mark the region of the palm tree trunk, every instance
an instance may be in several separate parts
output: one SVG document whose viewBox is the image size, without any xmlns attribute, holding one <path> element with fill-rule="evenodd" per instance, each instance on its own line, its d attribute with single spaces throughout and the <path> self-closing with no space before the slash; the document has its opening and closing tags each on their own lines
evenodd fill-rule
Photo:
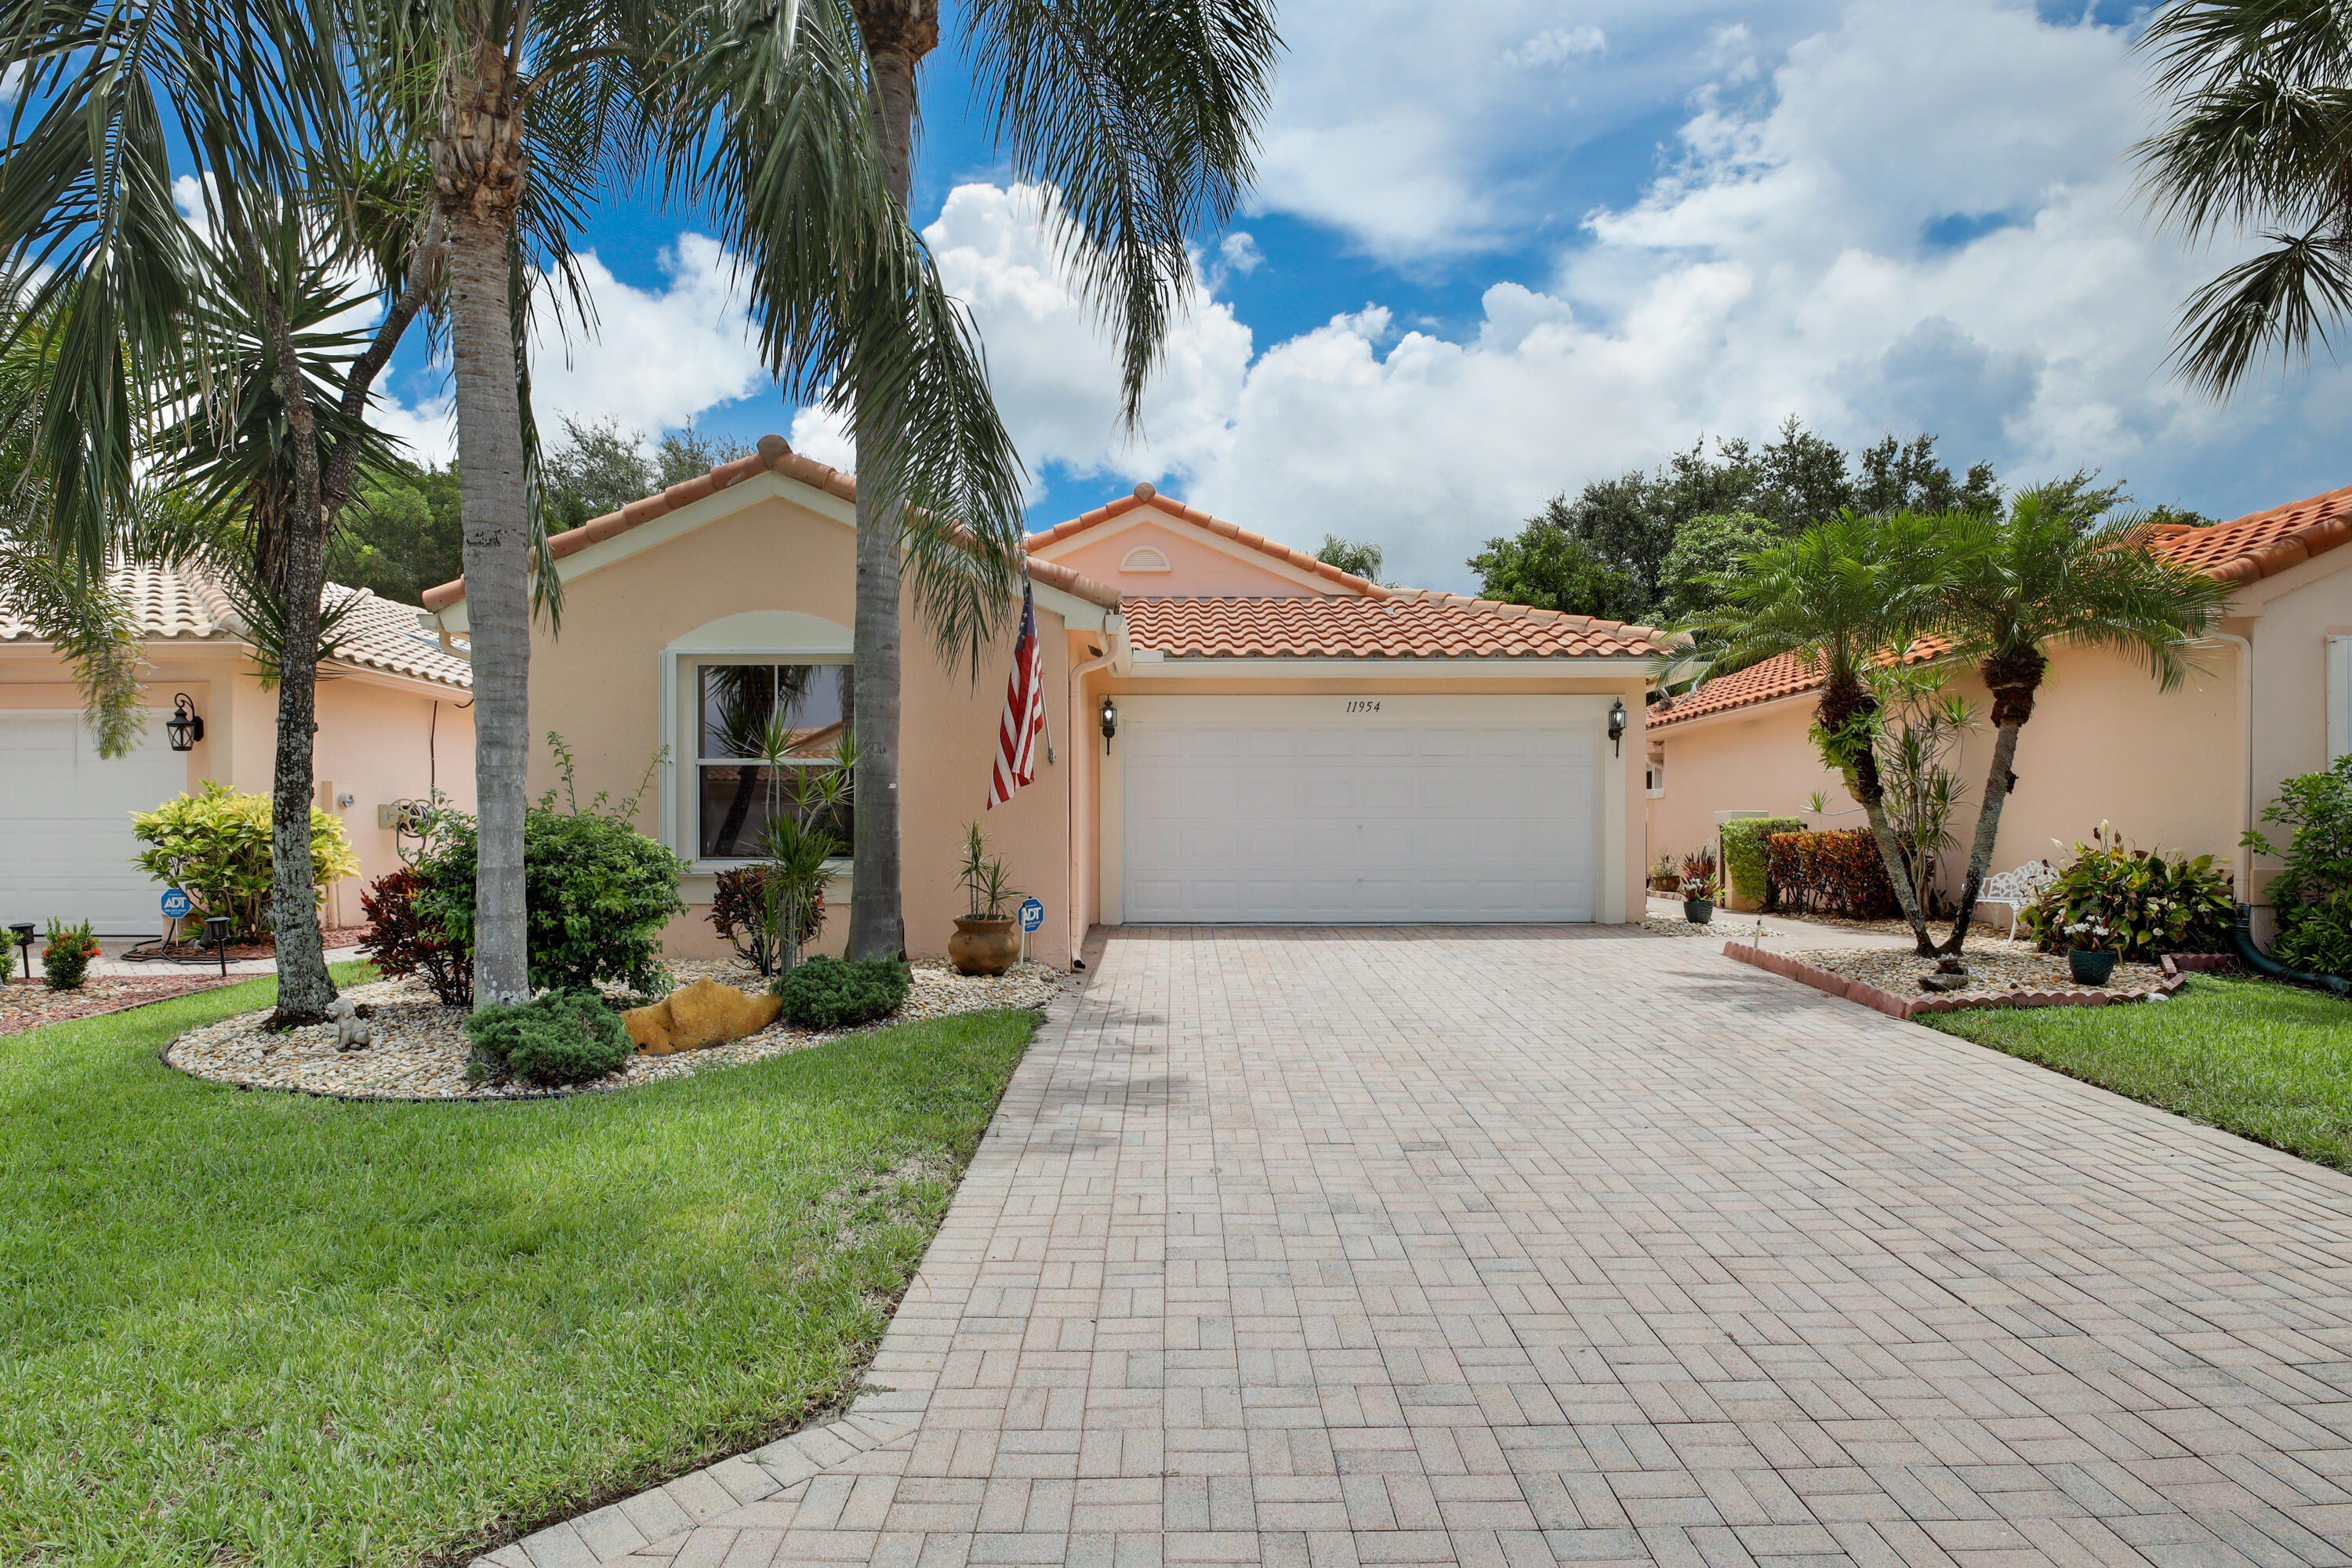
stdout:
<svg viewBox="0 0 2352 1568">
<path fill-rule="evenodd" d="M 509 290 L 515 216 L 529 176 L 516 56 L 501 39 L 484 36 L 467 40 L 462 66 L 454 71 L 433 147 L 436 196 L 445 228 L 448 310 L 458 443 L 466 596 L 475 700 L 478 833 L 474 954 L 476 1008 L 517 1002 L 529 996 L 523 853 L 529 743 L 528 678 L 530 649 L 530 518 L 515 330 Z"/>
<path fill-rule="evenodd" d="M 1936 952 L 1897 840 L 1885 808 L 1885 791 L 1874 753 L 1869 745 L 1859 745 L 1839 759 L 1847 792 L 1864 809 L 1898 906 L 1914 931 L 1917 952 L 1925 957 Z M 1877 706 L 1854 675 L 1843 669 L 1832 671 L 1817 705 L 1817 726 L 1826 734 L 1850 733 L 1853 723 Z"/>
<path fill-rule="evenodd" d="M 523 853 L 527 790 L 530 606 L 528 582 L 529 521 L 522 434 L 509 291 L 510 218 L 453 214 L 448 226 L 449 312 L 457 423 L 467 613 L 473 670 L 478 820 L 474 947 L 476 1007 L 514 1003 L 529 996 Z"/>
<path fill-rule="evenodd" d="M 902 561 L 898 501 L 873 479 L 884 465 L 869 458 L 889 438 L 894 414 L 860 395 L 856 408 L 857 555 L 853 668 L 858 754 L 853 851 L 853 891 L 846 951 L 853 960 L 904 953 L 899 775 L 902 650 L 900 612 Z M 854 0 L 871 68 L 875 128 L 891 195 L 903 213 L 909 201 L 918 68 L 938 40 L 937 0 Z"/>
<path fill-rule="evenodd" d="M 2023 724 L 2030 719 L 2043 664 L 2037 654 L 2031 665 L 2031 684 L 1993 686 L 1992 721 L 1996 728 L 1996 740 L 1963 886 L 1958 902 L 1952 933 L 1942 951 L 1955 955 L 1960 952 L 1972 920 L 1973 909 L 1990 871 L 2006 798 L 2014 786 L 2013 759 Z"/>
</svg>

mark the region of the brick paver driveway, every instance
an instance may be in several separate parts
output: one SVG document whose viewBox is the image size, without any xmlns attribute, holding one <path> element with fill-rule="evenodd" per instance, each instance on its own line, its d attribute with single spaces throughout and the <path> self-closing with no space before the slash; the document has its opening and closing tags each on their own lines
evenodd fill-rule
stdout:
<svg viewBox="0 0 2352 1568">
<path fill-rule="evenodd" d="M 639 1552 L 685 1564 L 1277 1563 L 1292 1568 L 1430 1563 L 1543 1568 L 1557 1561 L 2337 1564 L 2352 1528 L 2352 1180 L 1730 963 L 1700 942 L 1530 932 L 1233 932 L 1114 935 L 1082 1004 L 1046 1028 L 1023 1067 L 850 1419 L 546 1532 L 496 1560 L 547 1567 Z"/>
</svg>

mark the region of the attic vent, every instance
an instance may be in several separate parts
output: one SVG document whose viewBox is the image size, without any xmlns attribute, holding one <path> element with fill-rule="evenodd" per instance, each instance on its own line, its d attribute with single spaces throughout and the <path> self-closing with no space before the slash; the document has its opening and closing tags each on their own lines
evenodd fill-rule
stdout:
<svg viewBox="0 0 2352 1568">
<path fill-rule="evenodd" d="M 1124 573 L 1166 573 L 1172 570 L 1166 554 L 1157 548 L 1146 545 L 1138 547 L 1129 552 L 1120 563 L 1120 571 Z"/>
</svg>

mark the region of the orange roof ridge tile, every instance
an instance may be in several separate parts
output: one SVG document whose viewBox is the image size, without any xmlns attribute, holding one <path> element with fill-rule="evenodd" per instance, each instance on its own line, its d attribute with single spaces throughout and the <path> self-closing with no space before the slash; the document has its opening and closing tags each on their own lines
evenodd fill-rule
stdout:
<svg viewBox="0 0 2352 1568">
<path fill-rule="evenodd" d="M 1026 544 L 1033 552 L 1135 510 L 1147 505 L 1344 586 L 1367 598 L 1380 599 L 1397 592 L 1328 564 L 1309 554 L 1274 542 L 1193 507 L 1160 494 L 1151 483 L 1139 481 L 1131 493 L 1027 538 Z"/>
<path fill-rule="evenodd" d="M 1594 626 L 1502 616 L 1457 596 L 1407 597 L 1402 595 L 1386 600 L 1332 596 L 1129 596 L 1121 603 L 1134 646 L 1174 658 L 1655 658 L 1669 654 L 1674 645 L 1656 637 L 1630 637 L 1608 622 Z"/>
</svg>

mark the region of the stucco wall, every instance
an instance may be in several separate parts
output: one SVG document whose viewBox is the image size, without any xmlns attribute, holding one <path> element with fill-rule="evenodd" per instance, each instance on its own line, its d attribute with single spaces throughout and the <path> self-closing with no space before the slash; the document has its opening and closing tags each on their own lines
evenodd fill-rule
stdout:
<svg viewBox="0 0 2352 1568">
<path fill-rule="evenodd" d="M 2198 651 L 2202 668 L 2172 692 L 2161 691 L 2142 668 L 2107 652 L 2077 648 L 2060 649 L 2021 740 L 2014 768 L 2020 782 L 2005 804 L 1992 865 L 1997 871 L 2044 858 L 2063 860 L 2064 849 L 2106 821 L 2134 843 L 2235 862 L 2242 747 L 2237 725 L 2236 650 L 2220 643 Z M 1652 852 L 1681 853 L 1712 838 L 1717 812 L 1756 809 L 1836 827 L 1864 826 L 1864 818 L 1807 740 L 1814 700 L 1810 693 L 1742 712 L 1654 731 L 1665 752 L 1664 796 L 1649 802 Z M 1967 791 L 1955 829 L 1958 844 L 1947 853 L 1945 885 L 1955 885 L 1974 826 L 1994 741 L 1987 724 L 1964 742 L 1956 766 Z M 1969 676 L 1952 683 L 1984 719 L 1990 703 L 1982 684 Z M 1802 808 L 1816 789 L 1831 795 L 1829 816 L 1812 819 Z"/>
<path fill-rule="evenodd" d="M 1351 592 L 1328 580 L 1305 581 L 1307 575 L 1242 544 L 1212 544 L 1182 525 L 1171 527 L 1152 520 L 1151 510 L 1146 507 L 1041 550 L 1038 554 L 1128 595 L 1141 596 L 1311 596 Z M 1145 545 L 1158 550 L 1169 560 L 1171 570 L 1163 573 L 1124 572 L 1120 564 L 1131 552 Z"/>
<path fill-rule="evenodd" d="M 567 581 L 562 632 L 535 629 L 530 685 L 533 736 L 558 731 L 574 751 L 581 795 L 608 789 L 617 798 L 635 790 L 658 746 L 684 742 L 660 733 L 662 651 L 720 617 L 757 612 L 798 612 L 846 629 L 854 624 L 855 532 L 842 521 L 778 498 L 769 498 Z M 901 749 L 902 894 L 910 954 L 942 954 L 961 905 L 952 869 L 965 823 L 978 819 L 1020 889 L 1046 905 L 1045 931 L 1064 930 L 1069 921 L 1067 841 L 1068 646 L 1059 615 L 1041 605 L 1038 620 L 1045 652 L 1045 693 L 1056 758 L 1007 806 L 983 811 L 1011 658 L 1011 626 L 981 660 L 978 676 L 941 662 L 908 595 L 905 611 Z M 712 878 L 688 877 L 681 891 L 691 907 L 666 933 L 671 952 L 688 956 L 722 951 L 707 920 Z M 679 822 L 662 822 L 656 789 L 648 791 L 636 816 L 640 828 L 691 854 L 691 757 L 675 757 Z M 817 950 L 839 953 L 845 939 L 851 888 L 845 878 L 828 890 L 829 915 Z M 530 784 L 534 794 L 556 783 L 555 764 L 542 743 L 534 749 Z"/>
<path fill-rule="evenodd" d="M 2252 808 L 2256 816 L 2274 799 L 2284 779 L 2327 767 L 2326 647 L 2328 636 L 2352 634 L 2352 550 L 2339 548 L 2252 585 L 2238 607 L 2260 613 L 2225 622 L 2225 629 L 2249 637 L 2253 648 Z M 2249 857 L 2252 882 L 2262 890 L 2281 865 L 2277 858 Z"/>
</svg>

